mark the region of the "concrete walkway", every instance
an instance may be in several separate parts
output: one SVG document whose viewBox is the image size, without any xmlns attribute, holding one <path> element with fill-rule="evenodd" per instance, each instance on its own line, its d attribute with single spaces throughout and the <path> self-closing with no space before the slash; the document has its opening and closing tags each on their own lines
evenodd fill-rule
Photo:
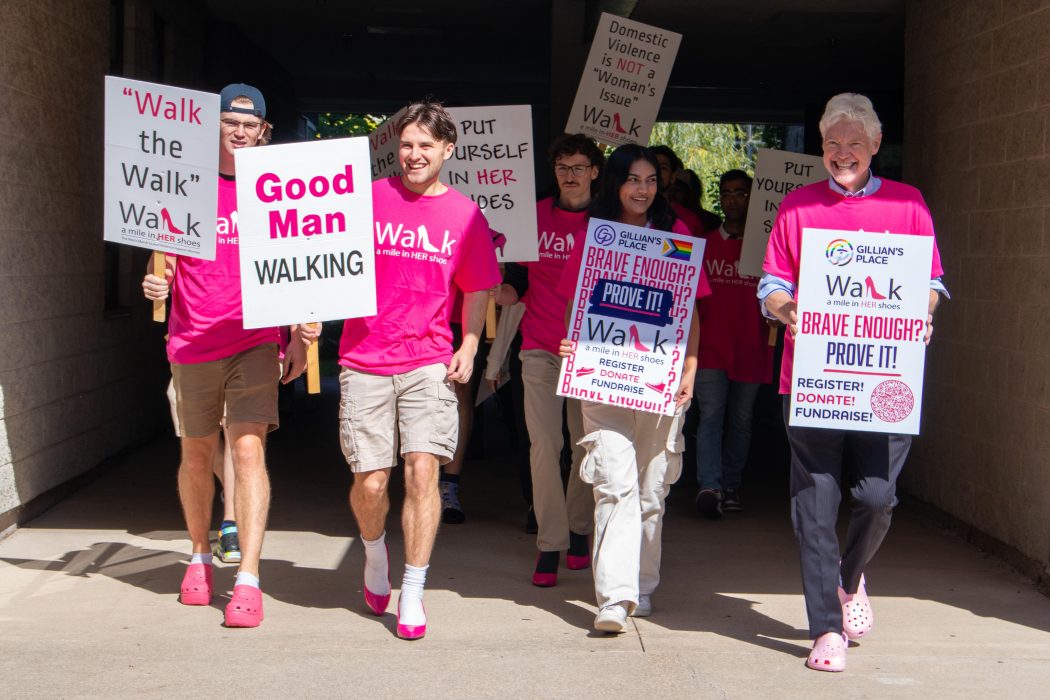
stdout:
<svg viewBox="0 0 1050 700">
<path fill-rule="evenodd" d="M 463 487 L 468 523 L 441 529 L 426 592 L 430 631 L 424 640 L 408 643 L 394 637 L 395 614 L 377 618 L 367 614 L 360 592 L 363 557 L 345 501 L 349 480 L 337 444 L 333 395 L 287 418 L 269 446 L 275 497 L 262 570 L 266 620 L 257 630 L 230 630 L 220 626 L 235 568 L 216 570 L 217 597 L 209 609 L 179 606 L 177 592 L 188 549 L 175 494 L 176 441 L 159 440 L 134 453 L 82 491 L 0 542 L 0 697 L 399 697 L 524 698 L 893 697 L 1045 697 L 1050 683 L 1050 601 L 1012 571 L 904 507 L 867 577 L 877 617 L 872 636 L 850 649 L 846 674 L 820 674 L 802 666 L 809 648 L 796 554 L 783 487 L 749 492 L 748 512 L 714 522 L 697 520 L 690 511 L 693 488 L 688 475 L 669 501 L 663 572 L 652 618 L 633 620 L 629 633 L 611 638 L 591 631 L 595 611 L 589 572 L 562 571 L 557 588 L 540 590 L 528 583 L 535 555 L 534 538 L 524 534 L 522 502 L 509 460 L 470 463 Z M 394 571 L 403 563 L 402 540 L 393 517 L 389 540 Z"/>
</svg>

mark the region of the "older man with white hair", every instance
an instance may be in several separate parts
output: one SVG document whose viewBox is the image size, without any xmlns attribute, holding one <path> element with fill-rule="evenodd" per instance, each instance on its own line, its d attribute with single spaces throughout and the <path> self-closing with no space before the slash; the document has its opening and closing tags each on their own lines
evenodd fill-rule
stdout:
<svg viewBox="0 0 1050 700">
<path fill-rule="evenodd" d="M 803 586 L 811 635 L 815 641 L 806 665 L 821 671 L 844 671 L 848 641 L 868 634 L 874 621 L 862 572 L 876 552 L 890 526 L 892 510 L 896 504 L 895 485 L 912 443 L 909 435 L 788 426 L 787 431 L 792 454 L 790 483 L 793 526 L 800 549 Z M 934 237 L 931 215 L 920 193 L 912 186 L 875 176 L 870 169 L 872 157 L 878 152 L 882 138 L 881 124 L 869 99 L 861 94 L 843 93 L 830 98 L 820 123 L 824 163 L 830 180 L 796 189 L 783 199 L 770 237 L 758 293 L 765 314 L 788 325 L 779 387 L 787 420 L 795 335 L 798 331 L 795 294 L 799 271 L 802 230 L 808 228 L 874 232 L 879 231 Z M 840 549 L 836 531 L 844 451 L 850 452 L 852 477 L 850 483 L 852 514 L 844 549 Z M 941 294 L 948 295 L 940 279 L 943 272 L 934 240 L 926 337 L 927 344 L 933 332 L 933 314 Z"/>
</svg>

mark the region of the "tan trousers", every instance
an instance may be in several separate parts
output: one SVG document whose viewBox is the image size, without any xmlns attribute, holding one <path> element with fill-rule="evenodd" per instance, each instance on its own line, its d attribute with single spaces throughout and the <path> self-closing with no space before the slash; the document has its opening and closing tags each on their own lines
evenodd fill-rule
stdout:
<svg viewBox="0 0 1050 700">
<path fill-rule="evenodd" d="M 555 395 L 561 361 L 557 356 L 542 350 L 521 351 L 525 417 L 530 439 L 530 459 L 533 488 L 533 505 L 538 525 L 537 547 L 541 551 L 563 551 L 569 548 L 569 531 L 584 535 L 592 532 L 594 503 L 590 487 L 581 481 L 578 471 L 585 451 L 578 443 L 583 434 L 580 402 Z M 567 490 L 563 485 L 560 468 L 560 456 L 563 444 L 562 425 L 562 401 L 567 401 L 568 425 L 572 447 L 572 465 L 569 472 Z"/>
</svg>

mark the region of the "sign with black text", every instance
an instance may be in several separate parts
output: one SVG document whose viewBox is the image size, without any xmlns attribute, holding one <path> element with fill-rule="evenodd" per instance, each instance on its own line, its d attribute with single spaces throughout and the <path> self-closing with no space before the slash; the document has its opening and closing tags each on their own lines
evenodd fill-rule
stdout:
<svg viewBox="0 0 1050 700">
<path fill-rule="evenodd" d="M 651 131 L 655 123 L 681 40 L 681 35 L 608 13 L 601 14 L 565 131 L 569 133 L 583 133 L 602 143 L 617 146 L 629 143 L 648 144 Z"/>
<path fill-rule="evenodd" d="M 704 239 L 592 218 L 589 223 L 585 244 L 570 320 L 569 337 L 577 346 L 572 356 L 563 360 L 557 395 L 667 415 L 675 414 L 675 395 L 680 383 L 705 244 Z"/>
<path fill-rule="evenodd" d="M 365 136 L 237 150 L 236 158 L 244 328 L 254 328 L 368 316 L 376 314 L 376 298 L 372 198 L 368 141 Z"/>
<path fill-rule="evenodd" d="M 781 202 L 788 193 L 795 189 L 829 177 L 820 157 L 771 149 L 759 149 L 756 153 L 755 177 L 752 184 L 739 265 L 740 274 L 761 278 L 763 274 L 762 267 L 770 234 Z"/>
<path fill-rule="evenodd" d="M 219 95 L 110 76 L 105 77 L 104 240 L 180 255 L 215 260 L 217 183 L 219 148 Z"/>
<path fill-rule="evenodd" d="M 907 434 L 919 434 L 933 238 L 924 236 L 815 229 L 803 229 L 797 302 L 798 329 L 794 344 L 789 425 Z"/>
<path fill-rule="evenodd" d="M 521 105 L 446 108 L 457 127 L 458 136 L 452 156 L 443 166 L 440 178 L 442 182 L 471 198 L 483 212 L 491 229 L 504 237 L 496 237 L 497 256 L 500 262 L 534 261 L 538 259 L 535 181 L 531 106 Z M 399 138 L 393 129 L 403 109 L 381 124 L 369 137 L 372 148 L 372 179 L 401 174 L 398 156 Z"/>
</svg>

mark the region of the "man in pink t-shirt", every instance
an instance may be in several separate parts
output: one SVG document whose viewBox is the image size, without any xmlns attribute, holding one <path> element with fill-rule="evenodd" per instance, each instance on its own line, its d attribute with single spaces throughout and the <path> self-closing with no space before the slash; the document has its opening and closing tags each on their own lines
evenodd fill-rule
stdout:
<svg viewBox="0 0 1050 700">
<path fill-rule="evenodd" d="M 426 633 L 426 614 L 423 603 L 425 579 L 441 513 L 438 485 L 439 466 L 449 462 L 456 448 L 458 425 L 457 398 L 451 382 L 469 383 L 490 291 L 501 280 L 487 221 L 472 200 L 439 181 L 442 164 L 452 156 L 457 138 L 456 124 L 438 103 L 424 102 L 410 105 L 395 127 L 400 137 L 399 162 L 403 174 L 373 182 L 377 315 L 345 321 L 340 347 L 341 384 L 340 433 L 342 450 L 354 476 L 350 500 L 365 549 L 364 598 L 375 615 L 384 615 L 391 593 L 385 533 L 390 475 L 399 454 L 404 458 L 405 494 L 402 518 L 406 563 L 398 605 L 397 636 L 418 640 Z M 463 340 L 454 354 L 449 323 L 449 302 L 453 283 L 463 293 L 462 316 Z M 315 338 L 313 331 L 301 333 L 305 343 Z"/>
<path fill-rule="evenodd" d="M 702 516 L 712 519 L 718 519 L 723 512 L 740 512 L 743 508 L 739 491 L 750 445 L 753 407 L 760 384 L 771 382 L 773 349 L 768 342 L 767 324 L 754 302 L 758 278 L 740 275 L 739 264 L 752 180 L 743 170 L 729 170 L 720 177 L 720 202 L 726 219 L 718 229 L 709 233 L 704 253 L 704 266 L 713 294 L 699 301 L 700 339 L 696 395 L 699 411 L 697 438 L 697 476 L 700 489 L 695 502 Z"/>
<path fill-rule="evenodd" d="M 564 317 L 569 298 L 558 291 L 561 274 L 573 250 L 586 239 L 593 185 L 599 175 L 605 158 L 595 142 L 584 134 L 565 134 L 554 140 L 549 149 L 549 159 L 557 184 L 557 195 L 537 202 L 539 252 L 538 261 L 507 265 L 507 278 L 500 290 L 498 301 L 507 307 L 522 301 L 526 307 L 520 326 L 522 337 L 521 355 L 525 418 L 529 436 L 533 507 L 537 522 L 537 556 L 531 580 L 534 585 L 546 587 L 556 586 L 561 552 L 566 551 L 566 567 L 573 570 L 590 568 L 589 536 L 593 530 L 594 499 L 590 488 L 579 477 L 579 467 L 585 451 L 578 443 L 583 436 L 581 405 L 578 399 L 565 399 L 556 393 L 562 363 L 556 352 L 566 332 Z M 560 460 L 563 447 L 563 406 L 570 440 L 572 457 L 567 483 L 563 486 Z"/>
<path fill-rule="evenodd" d="M 294 380 L 305 369 L 305 349 L 296 343 L 289 347 L 281 367 L 278 347 L 281 339 L 277 328 L 244 329 L 242 316 L 234 155 L 236 150 L 268 143 L 272 127 L 265 119 L 265 101 L 256 87 L 232 83 L 220 94 L 219 167 L 216 256 L 214 261 L 183 257 L 169 257 L 165 280 L 148 273 L 143 282 L 145 297 L 155 301 L 172 297 L 167 354 L 171 364 L 181 439 L 182 457 L 178 474 L 179 493 L 192 546 L 192 556 L 181 586 L 180 601 L 187 605 L 209 605 L 212 597 L 212 558 L 209 535 L 214 486 L 211 467 L 219 444 L 220 421 L 225 418 L 234 464 L 236 507 L 242 556 L 231 599 L 224 612 L 227 627 L 258 627 L 263 617 L 259 575 L 259 563 L 269 503 L 269 486 L 264 453 L 265 435 L 278 426 L 277 383 Z M 162 209 L 162 219 L 171 231 L 181 234 L 167 212 Z"/>
<path fill-rule="evenodd" d="M 864 569 L 877 550 L 889 528 L 896 499 L 895 486 L 911 445 L 911 436 L 869 432 L 787 426 L 787 433 L 792 455 L 790 477 L 793 524 L 799 548 L 810 635 L 815 641 L 806 665 L 821 671 L 843 671 L 848 640 L 866 636 L 873 626 L 872 608 L 865 589 Z M 802 232 L 804 228 L 895 233 L 934 237 L 932 219 L 920 193 L 914 187 L 874 176 L 869 167 L 882 139 L 881 124 L 868 97 L 846 92 L 830 99 L 819 125 L 823 141 L 823 161 L 831 179 L 794 190 L 781 202 L 768 245 L 758 294 L 766 313 L 787 325 L 779 392 L 789 393 L 795 334 L 799 333 L 795 297 L 798 280 Z M 840 549 L 836 529 L 845 450 L 852 455 L 850 492 L 852 513 L 844 549 Z M 933 316 L 940 294 L 948 295 L 940 279 L 943 272 L 934 240 L 926 336 L 927 344 L 933 332 Z M 786 424 L 790 397 L 785 394 L 783 406 Z"/>
</svg>

